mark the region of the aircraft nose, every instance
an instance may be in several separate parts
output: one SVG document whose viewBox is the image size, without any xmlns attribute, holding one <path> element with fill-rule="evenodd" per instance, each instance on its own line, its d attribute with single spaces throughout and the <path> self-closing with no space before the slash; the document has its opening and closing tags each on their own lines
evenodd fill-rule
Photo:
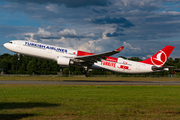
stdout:
<svg viewBox="0 0 180 120">
<path fill-rule="evenodd" d="M 9 43 L 7 43 L 3 44 L 4 47 L 7 48 L 7 44 Z"/>
</svg>

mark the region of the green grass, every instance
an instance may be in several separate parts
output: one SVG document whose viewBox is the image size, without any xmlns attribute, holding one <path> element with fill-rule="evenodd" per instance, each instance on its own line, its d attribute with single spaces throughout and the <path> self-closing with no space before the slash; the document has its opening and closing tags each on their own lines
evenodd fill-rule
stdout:
<svg viewBox="0 0 180 120">
<path fill-rule="evenodd" d="M 7 119 L 36 119 L 41 120 L 48 119 L 73 119 L 77 120 L 82 119 L 92 120 L 97 119 L 104 119 L 108 120 L 117 119 L 165 119 L 180 119 L 180 86 L 99 86 L 95 85 L 75 86 L 51 85 L 0 85 L 0 120 Z"/>
<path fill-rule="evenodd" d="M 82 76 L 68 77 L 52 76 L 54 75 L 50 76 L 0 76 L 0 80 L 28 80 L 26 81 L 30 80 L 41 81 L 39 80 L 51 81 L 55 81 L 72 80 L 86 80 L 103 81 L 180 81 L 180 76 L 179 78 L 175 78 L 161 77 L 119 77 L 115 76 L 107 77 L 109 76 L 105 77 L 88 77 Z"/>
</svg>

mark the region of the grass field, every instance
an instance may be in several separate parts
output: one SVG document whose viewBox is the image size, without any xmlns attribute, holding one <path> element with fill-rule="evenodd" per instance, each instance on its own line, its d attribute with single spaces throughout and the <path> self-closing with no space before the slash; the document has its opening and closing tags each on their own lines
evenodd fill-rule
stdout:
<svg viewBox="0 0 180 120">
<path fill-rule="evenodd" d="M 15 119 L 24 119 L 32 120 L 36 119 L 41 120 L 58 119 L 77 120 L 81 119 L 85 120 L 104 119 L 108 120 L 131 119 L 148 119 L 156 119 L 167 120 L 171 119 L 176 120 L 180 119 L 180 86 L 100 86 L 94 85 L 76 86 L 68 85 L 70 86 L 56 85 L 0 85 L 0 120 Z"/>
<path fill-rule="evenodd" d="M 176 77 L 171 78 L 167 77 L 119 77 L 115 76 L 99 77 L 87 77 L 83 76 L 69 77 L 68 77 L 52 76 L 54 75 L 50 76 L 0 76 L 0 80 L 34 80 L 41 81 L 39 80 L 50 81 L 55 81 L 72 80 L 86 80 L 103 81 L 180 81 L 180 78 L 174 78 Z"/>
</svg>

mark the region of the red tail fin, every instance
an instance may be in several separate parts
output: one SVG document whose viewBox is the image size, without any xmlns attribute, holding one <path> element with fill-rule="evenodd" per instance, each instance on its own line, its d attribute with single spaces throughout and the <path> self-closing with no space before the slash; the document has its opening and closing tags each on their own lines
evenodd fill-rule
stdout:
<svg viewBox="0 0 180 120">
<path fill-rule="evenodd" d="M 173 46 L 166 45 L 168 46 L 165 47 L 161 50 L 151 57 L 143 61 L 140 62 L 144 63 L 149 64 L 162 67 L 168 58 L 171 53 L 175 47 Z"/>
</svg>

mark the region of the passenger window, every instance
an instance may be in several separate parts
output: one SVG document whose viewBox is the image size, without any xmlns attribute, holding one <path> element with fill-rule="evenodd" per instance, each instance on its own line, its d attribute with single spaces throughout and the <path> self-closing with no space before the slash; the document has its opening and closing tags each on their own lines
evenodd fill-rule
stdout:
<svg viewBox="0 0 180 120">
<path fill-rule="evenodd" d="M 13 44 L 12 43 L 11 40 L 9 43 Z"/>
</svg>

